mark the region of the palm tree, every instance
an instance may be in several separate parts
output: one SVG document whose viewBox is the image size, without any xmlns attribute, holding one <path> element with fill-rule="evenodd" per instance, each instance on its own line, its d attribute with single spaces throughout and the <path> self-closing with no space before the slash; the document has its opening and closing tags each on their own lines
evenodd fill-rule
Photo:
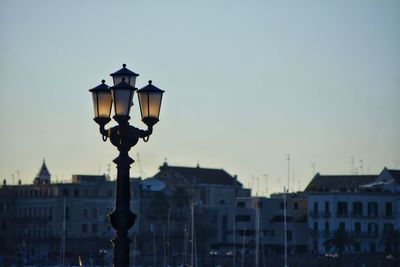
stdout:
<svg viewBox="0 0 400 267">
<path fill-rule="evenodd" d="M 385 252 L 392 256 L 395 262 L 397 261 L 400 255 L 400 231 L 398 230 L 393 230 L 393 228 L 390 232 L 389 230 L 380 241 L 378 246 L 383 246 L 385 250 Z"/>
<path fill-rule="evenodd" d="M 325 246 L 329 251 L 332 247 L 339 255 L 340 256 L 347 249 L 351 250 L 354 247 L 356 240 L 350 236 L 348 232 L 344 229 L 343 228 L 339 228 L 339 229 L 331 233 L 330 238 L 324 241 L 323 246 Z"/>
</svg>

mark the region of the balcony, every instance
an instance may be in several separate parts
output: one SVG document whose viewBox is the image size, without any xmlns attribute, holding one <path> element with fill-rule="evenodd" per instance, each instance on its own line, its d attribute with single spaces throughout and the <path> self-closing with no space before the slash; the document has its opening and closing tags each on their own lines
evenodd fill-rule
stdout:
<svg viewBox="0 0 400 267">
<path fill-rule="evenodd" d="M 394 217 L 393 213 L 389 213 L 383 212 L 381 216 L 383 219 L 393 219 Z"/>
<path fill-rule="evenodd" d="M 328 211 L 323 211 L 322 216 L 325 218 L 330 218 L 331 217 L 331 213 Z"/>
<path fill-rule="evenodd" d="M 320 216 L 318 212 L 314 211 L 312 212 L 310 212 L 310 217 L 314 218 L 318 218 Z"/>
<path fill-rule="evenodd" d="M 348 217 L 348 213 L 346 212 L 338 212 L 336 215 L 337 218 L 347 218 Z"/>
<path fill-rule="evenodd" d="M 379 217 L 378 214 L 378 213 L 371 212 L 369 213 L 368 214 L 366 217 L 371 219 L 375 219 Z"/>
<path fill-rule="evenodd" d="M 353 218 L 362 218 L 363 216 L 362 212 L 353 212 L 352 215 Z"/>
<path fill-rule="evenodd" d="M 318 230 L 310 229 L 309 232 L 311 237 L 316 238 L 317 238 L 321 235 L 320 234 Z"/>
</svg>

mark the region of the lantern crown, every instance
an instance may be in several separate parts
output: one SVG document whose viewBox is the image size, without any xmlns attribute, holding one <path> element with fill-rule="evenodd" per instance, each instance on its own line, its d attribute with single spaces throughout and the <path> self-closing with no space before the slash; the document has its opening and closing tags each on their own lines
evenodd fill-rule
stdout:
<svg viewBox="0 0 400 267">
<path fill-rule="evenodd" d="M 94 92 L 99 91 L 109 90 L 109 87 L 106 83 L 105 85 L 105 81 L 104 79 L 100 82 L 102 82 L 101 84 L 89 90 L 90 92 Z"/>
<path fill-rule="evenodd" d="M 160 93 L 164 93 L 165 91 L 160 89 L 160 88 L 157 87 L 152 84 L 152 80 L 149 80 L 147 85 L 137 91 L 140 92 L 151 92 Z"/>
<path fill-rule="evenodd" d="M 127 68 L 126 69 L 126 64 L 123 64 L 123 68 L 122 68 L 119 70 L 115 72 L 110 74 L 110 76 L 114 77 L 117 76 L 132 76 L 136 77 L 140 75 L 132 71 Z"/>
</svg>

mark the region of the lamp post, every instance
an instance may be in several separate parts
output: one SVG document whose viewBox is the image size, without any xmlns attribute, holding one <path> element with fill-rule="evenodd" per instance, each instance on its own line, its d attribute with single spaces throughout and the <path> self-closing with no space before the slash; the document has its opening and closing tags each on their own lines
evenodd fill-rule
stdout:
<svg viewBox="0 0 400 267">
<path fill-rule="evenodd" d="M 158 123 L 162 97 L 164 91 L 154 86 L 151 81 L 144 87 L 138 90 L 135 87 L 136 77 L 140 75 L 130 70 L 123 63 L 123 68 L 109 75 L 113 78 L 114 86 L 108 87 L 103 79 L 101 84 L 89 90 L 92 94 L 94 110 L 94 121 L 99 124 L 100 132 L 104 142 L 109 138 L 111 143 L 119 150 L 119 156 L 112 161 L 117 165 L 117 176 L 116 189 L 115 208 L 108 216 L 112 226 L 116 231 L 116 237 L 112 240 L 113 246 L 113 267 L 129 267 L 129 246 L 130 240 L 127 235 L 129 230 L 135 222 L 136 216 L 130 209 L 130 177 L 129 173 L 130 165 L 135 161 L 128 154 L 129 150 L 136 145 L 141 137 L 146 143 L 149 137 L 152 133 L 154 124 Z M 133 106 L 133 96 L 136 91 L 138 95 L 142 120 L 147 126 L 147 130 L 141 130 L 129 124 L 131 106 Z M 119 124 L 106 130 L 105 125 L 111 121 L 110 116 L 112 107 L 114 107 L 114 114 L 113 119 Z"/>
<path fill-rule="evenodd" d="M 101 266 L 104 267 L 104 258 L 106 254 L 107 251 L 105 249 L 101 249 L 99 250 L 99 254 L 101 261 Z"/>
</svg>

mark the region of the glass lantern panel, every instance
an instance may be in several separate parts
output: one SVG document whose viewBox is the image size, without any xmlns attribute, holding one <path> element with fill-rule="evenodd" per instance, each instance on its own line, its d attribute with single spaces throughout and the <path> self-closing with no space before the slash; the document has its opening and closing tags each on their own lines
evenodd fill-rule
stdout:
<svg viewBox="0 0 400 267">
<path fill-rule="evenodd" d="M 148 102 L 149 104 L 148 97 L 148 93 L 140 93 L 139 91 L 138 95 L 139 101 L 141 112 L 142 118 L 148 117 L 149 112 L 149 108 Z"/>
<path fill-rule="evenodd" d="M 117 115 L 128 116 L 130 112 L 130 109 L 132 105 L 132 101 L 133 91 L 130 89 L 116 89 L 118 90 L 114 90 L 113 97 L 114 103 L 115 115 Z"/>
<path fill-rule="evenodd" d="M 162 93 L 158 93 L 153 92 L 155 93 L 149 93 L 149 117 L 153 117 L 158 118 L 161 104 Z"/>
<path fill-rule="evenodd" d="M 135 87 L 136 76 L 135 78 L 135 76 L 131 76 L 123 75 L 125 76 L 120 75 L 122 76 L 115 76 L 113 77 L 114 85 L 116 85 L 122 82 L 123 78 L 124 80 L 124 81 L 134 87 Z"/>
<path fill-rule="evenodd" d="M 94 116 L 95 118 L 98 117 L 98 108 L 97 101 L 98 97 L 97 96 L 97 92 L 92 92 L 93 105 L 94 111 Z"/>
<path fill-rule="evenodd" d="M 158 118 L 161 104 L 162 93 L 154 92 L 145 92 L 147 93 L 142 93 L 138 94 L 139 96 L 140 106 L 141 110 L 142 118 L 149 117 L 151 117 Z"/>
<path fill-rule="evenodd" d="M 98 112 L 97 117 L 102 117 L 109 118 L 110 116 L 111 109 L 112 103 L 112 99 L 111 92 L 107 91 L 108 92 L 104 91 L 105 92 L 99 92 L 97 96 L 98 104 Z"/>
</svg>

